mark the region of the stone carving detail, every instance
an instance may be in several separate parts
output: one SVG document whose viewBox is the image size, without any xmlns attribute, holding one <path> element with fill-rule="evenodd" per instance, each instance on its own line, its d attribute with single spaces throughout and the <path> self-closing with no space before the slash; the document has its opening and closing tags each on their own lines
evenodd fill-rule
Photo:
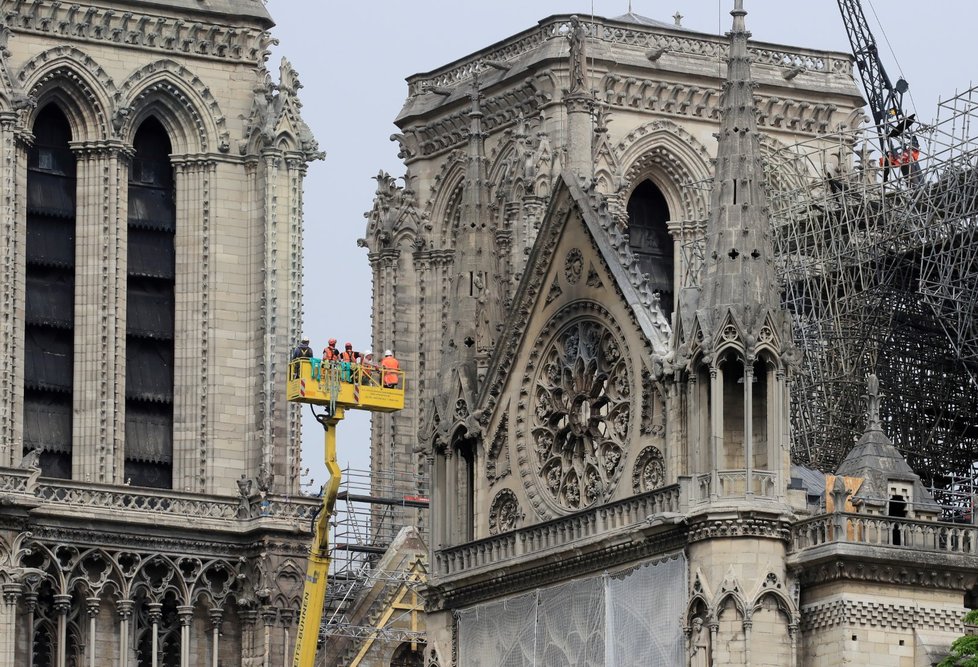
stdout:
<svg viewBox="0 0 978 667">
<path fill-rule="evenodd" d="M 586 49 L 587 29 L 580 21 L 578 17 L 575 15 L 570 17 L 567 35 L 569 46 L 570 85 L 569 90 L 571 94 L 587 92 L 587 54 Z"/>
<path fill-rule="evenodd" d="M 598 274 L 592 263 L 589 267 L 588 273 L 586 281 L 586 286 L 594 288 L 600 288 L 604 286 Z"/>
<path fill-rule="evenodd" d="M 494 535 L 510 531 L 515 529 L 524 516 L 516 496 L 510 489 L 502 489 L 494 498 L 490 506 L 489 517 L 489 534 Z"/>
<path fill-rule="evenodd" d="M 564 277 L 568 284 L 573 285 L 577 283 L 580 279 L 583 271 L 583 263 L 584 261 L 582 253 L 579 248 L 572 248 L 566 255 L 564 267 Z"/>
<path fill-rule="evenodd" d="M 509 455 L 508 430 L 508 415 L 504 414 L 492 438 L 487 457 L 486 468 L 486 476 L 491 486 L 511 473 L 511 465 Z"/>
<path fill-rule="evenodd" d="M 35 0 L 31 3 L 15 2 L 12 10 L 5 13 L 6 24 L 20 30 L 57 35 L 80 39 L 138 46 L 206 57 L 258 63 L 267 60 L 270 47 L 278 42 L 266 31 L 215 24 L 166 19 L 162 17 L 91 7 L 82 14 L 78 4 L 71 4 L 57 0 Z"/>
<path fill-rule="evenodd" d="M 662 486 L 665 480 L 665 465 L 663 455 L 657 447 L 649 446 L 642 450 L 637 459 L 633 469 L 632 478 L 633 492 L 637 494 L 649 491 Z"/>
<path fill-rule="evenodd" d="M 578 319 L 564 327 L 547 345 L 542 355 L 536 376 L 527 392 L 532 405 L 530 413 L 530 457 L 547 501 L 567 510 L 583 509 L 609 497 L 619 476 L 631 422 L 631 373 L 620 342 L 610 330 L 598 321 Z"/>
<path fill-rule="evenodd" d="M 548 306 L 561 296 L 562 290 L 556 277 L 555 277 L 552 283 L 546 298 L 545 303 Z"/>
<path fill-rule="evenodd" d="M 503 42 L 496 48 L 480 51 L 476 56 L 458 61 L 450 68 L 443 68 L 429 77 L 413 77 L 409 85 L 409 95 L 414 96 L 431 89 L 455 85 L 490 67 L 489 63 L 496 63 L 514 60 L 538 47 L 549 40 L 563 38 L 562 27 L 567 25 L 563 19 L 555 18 L 540 23 L 535 29 L 520 34 L 519 39 Z M 713 37 L 707 38 L 657 33 L 655 28 L 644 29 L 638 25 L 627 30 L 617 23 L 606 25 L 596 18 L 589 38 L 594 40 L 614 44 L 642 45 L 651 53 L 665 48 L 671 53 L 684 55 L 714 63 L 726 61 L 728 49 L 726 41 Z M 817 72 L 828 72 L 835 75 L 852 77 L 852 62 L 847 58 L 830 58 L 823 55 L 794 49 L 785 50 L 752 46 L 748 50 L 753 63 L 790 70 L 797 67 Z"/>
</svg>

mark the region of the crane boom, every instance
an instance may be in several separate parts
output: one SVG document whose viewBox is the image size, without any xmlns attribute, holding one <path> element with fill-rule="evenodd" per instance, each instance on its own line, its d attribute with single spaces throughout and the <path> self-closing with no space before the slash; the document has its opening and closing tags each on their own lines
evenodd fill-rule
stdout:
<svg viewBox="0 0 978 667">
<path fill-rule="evenodd" d="M 874 121 L 880 132 L 880 146 L 884 156 L 892 154 L 895 150 L 915 145 L 910 127 L 913 122 L 913 115 L 907 116 L 903 108 L 903 94 L 910 88 L 903 78 L 893 84 L 882 63 L 876 42 L 866 20 L 860 0 L 837 0 L 857 67 Z"/>
</svg>

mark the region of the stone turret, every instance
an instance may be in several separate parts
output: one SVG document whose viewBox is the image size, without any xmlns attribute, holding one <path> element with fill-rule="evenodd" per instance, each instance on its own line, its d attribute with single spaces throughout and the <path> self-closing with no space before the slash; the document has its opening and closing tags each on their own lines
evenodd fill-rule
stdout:
<svg viewBox="0 0 978 667">
<path fill-rule="evenodd" d="M 738 0 L 733 11 L 727 79 L 723 84 L 720 131 L 711 209 L 706 231 L 704 260 L 699 286 L 684 289 L 676 333 L 677 362 L 690 378 L 686 430 L 689 472 L 699 479 L 697 486 L 711 500 L 730 497 L 782 499 L 789 471 L 786 364 L 794 355 L 786 314 L 781 310 L 753 97 L 753 84 L 742 1 Z"/>
<path fill-rule="evenodd" d="M 879 384 L 875 374 L 868 378 L 868 414 L 867 427 L 855 446 L 840 464 L 836 472 L 837 477 L 859 478 L 861 482 L 851 497 L 851 502 L 858 511 L 870 514 L 889 515 L 922 519 L 936 519 L 939 514 L 939 508 L 935 502 L 933 496 L 884 432 L 880 419 L 880 401 Z"/>
</svg>

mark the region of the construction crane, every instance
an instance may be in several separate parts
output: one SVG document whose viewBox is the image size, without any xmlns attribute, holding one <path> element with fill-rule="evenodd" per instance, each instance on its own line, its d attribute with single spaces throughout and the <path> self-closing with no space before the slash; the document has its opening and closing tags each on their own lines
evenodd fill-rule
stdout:
<svg viewBox="0 0 978 667">
<path fill-rule="evenodd" d="M 336 456 L 336 426 L 344 417 L 345 409 L 356 409 L 374 412 L 393 412 L 404 408 L 405 380 L 403 371 L 362 364 L 326 362 L 313 358 L 297 358 L 290 363 L 287 385 L 287 401 L 325 407 L 325 411 L 314 415 L 325 431 L 325 464 L 330 477 L 323 488 L 322 505 L 313 521 L 313 538 L 309 556 L 292 667 L 313 667 L 315 659 L 330 565 L 329 546 L 329 521 L 334 511 L 341 475 Z"/>
<path fill-rule="evenodd" d="M 905 175 L 918 169 L 919 148 L 912 128 L 915 118 L 913 114 L 907 115 L 903 107 L 903 95 L 909 88 L 908 82 L 901 77 L 893 84 L 882 63 L 876 42 L 866 20 L 860 0 L 837 0 L 870 109 L 878 131 L 885 177 L 891 167 L 901 167 Z"/>
</svg>

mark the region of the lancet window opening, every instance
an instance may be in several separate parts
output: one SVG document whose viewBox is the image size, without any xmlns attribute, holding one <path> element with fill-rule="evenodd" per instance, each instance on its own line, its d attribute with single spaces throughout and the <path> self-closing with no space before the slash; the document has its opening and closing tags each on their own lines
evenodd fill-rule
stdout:
<svg viewBox="0 0 978 667">
<path fill-rule="evenodd" d="M 51 102 L 39 112 L 33 128 L 34 142 L 28 153 L 25 294 L 23 453 L 38 451 L 43 475 L 51 477 L 70 478 L 72 473 L 72 423 L 73 397 L 76 180 L 76 159 L 70 148 L 71 128 L 66 117 L 55 104 Z"/>
<path fill-rule="evenodd" d="M 165 488 L 172 488 L 174 369 L 175 343 L 175 244 L 176 212 L 173 168 L 170 160 L 171 144 L 164 127 L 151 116 L 137 130 L 134 140 L 134 153 L 129 174 L 126 357 L 125 478 L 132 485 Z"/>
</svg>

